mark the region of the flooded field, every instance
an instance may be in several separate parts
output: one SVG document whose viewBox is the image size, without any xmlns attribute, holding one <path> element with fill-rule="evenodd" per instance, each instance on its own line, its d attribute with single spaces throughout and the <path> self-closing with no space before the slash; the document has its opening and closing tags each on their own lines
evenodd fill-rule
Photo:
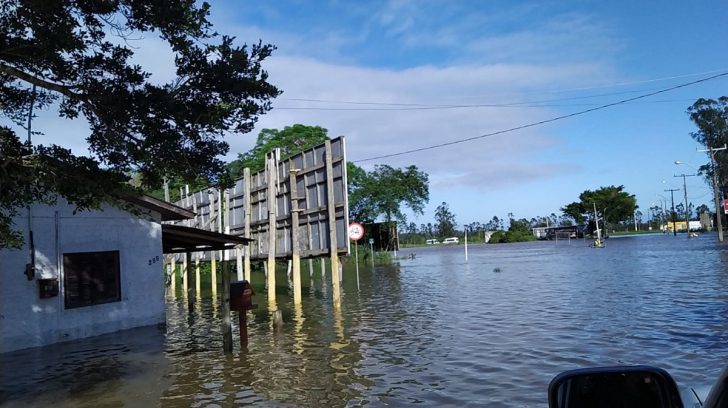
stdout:
<svg viewBox="0 0 728 408">
<path fill-rule="evenodd" d="M 301 307 L 294 307 L 284 269 L 278 276 L 277 302 L 267 302 L 262 273 L 252 276 L 259 309 L 250 313 L 250 343 L 246 351 L 236 347 L 232 356 L 223 354 L 218 302 L 206 282 L 195 312 L 189 316 L 182 293 L 168 294 L 167 327 L 139 329 L 72 343 L 2 355 L 0 359 L 0 407 L 60 406 L 65 407 L 149 407 L 308 406 L 314 407 L 373 406 L 546 406 L 546 387 L 553 376 L 566 369 L 599 365 L 632 364 L 656 365 L 668 370 L 682 386 L 709 387 L 726 364 L 728 353 L 728 277 L 725 250 L 720 250 L 714 235 L 704 234 L 696 239 L 659 235 L 609 238 L 606 249 L 589 249 L 584 241 L 469 246 L 469 263 L 465 263 L 463 246 L 435 246 L 405 250 L 397 255 L 416 254 L 416 258 L 398 261 L 388 267 L 361 264 L 359 290 L 353 266 L 345 269 L 341 312 L 331 308 L 330 271 L 323 280 L 318 268 L 311 280 L 304 261 L 304 299 Z M 285 323 L 281 333 L 272 329 L 271 313 L 282 309 Z"/>
</svg>

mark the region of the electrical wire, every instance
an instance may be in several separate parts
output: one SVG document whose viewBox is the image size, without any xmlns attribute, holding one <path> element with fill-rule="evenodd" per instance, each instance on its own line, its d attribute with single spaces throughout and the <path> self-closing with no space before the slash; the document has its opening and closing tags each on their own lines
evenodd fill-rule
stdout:
<svg viewBox="0 0 728 408">
<path fill-rule="evenodd" d="M 522 93 L 515 93 L 488 95 L 489 97 L 500 96 L 504 96 L 557 93 L 610 88 L 615 87 L 642 84 L 683 78 L 695 76 L 711 74 L 725 71 L 725 69 L 721 69 L 695 73 L 638 81 L 588 87 L 563 89 L 559 90 L 530 92 Z M 299 101 L 321 103 L 353 104 L 358 105 L 397 106 L 431 107 L 438 106 L 451 106 L 449 105 L 415 104 L 407 103 L 371 102 L 347 101 L 304 98 L 289 98 L 281 97 L 276 100 Z M 660 88 L 651 88 L 649 89 L 626 91 L 586 96 L 558 99 L 556 101 L 590 98 L 648 91 Z M 474 98 L 482 96 L 465 96 L 464 98 Z M 537 103 L 535 102 L 520 102 L 519 104 Z"/>
<path fill-rule="evenodd" d="M 576 112 L 528 124 L 486 134 L 439 144 L 418 148 L 400 152 L 377 156 L 354 161 L 354 163 L 358 163 L 398 156 L 429 150 L 494 136 L 541 125 L 585 114 L 615 106 L 682 88 L 709 81 L 726 76 L 728 76 L 728 72 L 724 72 L 712 76 L 674 86 L 623 100 Z"/>
<path fill-rule="evenodd" d="M 601 106 L 597 103 L 561 104 L 553 104 L 523 105 L 527 103 L 542 103 L 537 101 L 535 102 L 524 102 L 505 104 L 484 104 L 462 105 L 425 105 L 417 107 L 389 108 L 344 108 L 322 107 L 277 107 L 274 109 L 283 110 L 299 110 L 322 111 L 406 111 L 429 110 L 451 109 L 474 108 L 481 108 L 485 107 L 492 108 L 533 108 L 558 107 Z M 695 101 L 696 97 L 691 99 L 658 100 L 654 101 L 635 101 L 628 104 L 653 103 L 667 103 L 676 102 Z M 553 100 L 557 102 L 562 100 Z M 562 99 L 567 100 L 572 98 Z"/>
</svg>

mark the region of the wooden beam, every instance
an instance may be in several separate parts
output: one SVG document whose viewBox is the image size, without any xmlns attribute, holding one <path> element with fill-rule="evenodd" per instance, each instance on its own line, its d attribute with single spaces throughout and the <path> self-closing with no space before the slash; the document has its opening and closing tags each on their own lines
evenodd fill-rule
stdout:
<svg viewBox="0 0 728 408">
<path fill-rule="evenodd" d="M 329 235 L 329 240 L 331 263 L 332 277 L 333 299 L 334 307 L 340 307 L 340 283 L 338 273 L 339 264 L 337 240 L 334 189 L 332 158 L 331 143 L 330 139 L 325 141 L 325 152 L 327 183 L 327 197 L 328 213 Z"/>
<path fill-rule="evenodd" d="M 299 231 L 300 227 L 299 222 L 299 208 L 297 190 L 297 179 L 296 174 L 297 170 L 293 168 L 294 164 L 293 161 L 289 161 L 290 183 L 291 210 L 292 224 L 291 230 L 292 248 L 292 264 L 294 304 L 300 304 L 302 295 L 301 290 L 300 261 L 300 254 Z"/>
</svg>

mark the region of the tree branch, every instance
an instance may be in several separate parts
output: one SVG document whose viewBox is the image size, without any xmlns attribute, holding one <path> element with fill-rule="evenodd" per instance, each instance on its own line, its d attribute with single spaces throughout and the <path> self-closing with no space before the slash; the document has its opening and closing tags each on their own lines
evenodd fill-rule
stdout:
<svg viewBox="0 0 728 408">
<path fill-rule="evenodd" d="M 62 94 L 70 98 L 79 100 L 86 101 L 86 97 L 73 91 L 71 87 L 66 86 L 47 81 L 29 74 L 0 62 L 0 71 L 42 88 L 54 91 Z"/>
<path fill-rule="evenodd" d="M 87 107 L 100 119 L 104 117 L 91 102 L 89 97 L 85 94 L 74 92 L 72 87 L 58 84 L 39 78 L 7 65 L 0 63 L 0 72 L 2 72 L 37 86 L 48 90 L 57 92 L 72 99 L 84 102 Z M 121 131 L 117 128 L 112 126 L 119 134 L 121 134 L 135 142 L 141 144 L 142 140 L 132 135 L 127 132 Z"/>
</svg>

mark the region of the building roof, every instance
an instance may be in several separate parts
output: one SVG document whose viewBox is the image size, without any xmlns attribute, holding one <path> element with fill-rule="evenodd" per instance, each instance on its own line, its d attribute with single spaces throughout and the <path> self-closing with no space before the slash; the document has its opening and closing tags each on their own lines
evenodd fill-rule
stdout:
<svg viewBox="0 0 728 408">
<path fill-rule="evenodd" d="M 197 252 L 212 250 L 218 250 L 233 249 L 238 245 L 245 245 L 255 240 L 241 237 L 177 225 L 162 224 L 162 239 L 163 253 L 174 253 Z"/>
<path fill-rule="evenodd" d="M 128 202 L 161 214 L 161 221 L 173 221 L 189 219 L 193 219 L 195 215 L 193 212 L 178 206 L 155 198 L 147 195 L 129 196 L 123 199 Z"/>
</svg>

